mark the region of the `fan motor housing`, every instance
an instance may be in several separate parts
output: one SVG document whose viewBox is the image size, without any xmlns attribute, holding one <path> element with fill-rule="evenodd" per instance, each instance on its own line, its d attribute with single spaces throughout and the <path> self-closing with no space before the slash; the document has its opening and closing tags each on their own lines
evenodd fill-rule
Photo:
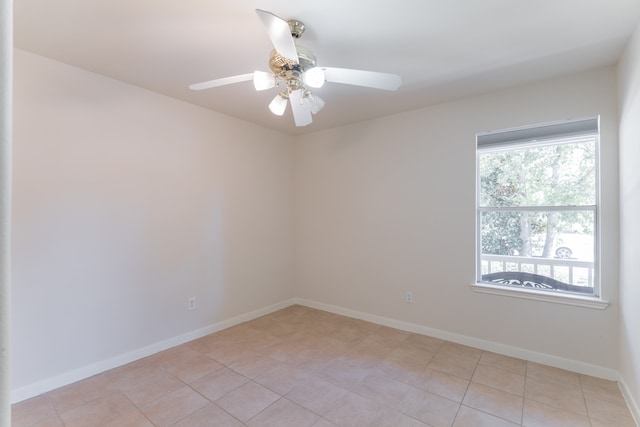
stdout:
<svg viewBox="0 0 640 427">
<path fill-rule="evenodd" d="M 307 70 L 315 67 L 317 63 L 317 59 L 313 53 L 307 48 L 300 46 L 295 46 L 298 54 L 298 64 L 292 63 L 294 62 L 278 53 L 275 49 L 271 51 L 269 63 L 270 68 L 274 74 L 279 75 L 290 70 L 295 70 L 299 72 L 303 72 Z"/>
</svg>

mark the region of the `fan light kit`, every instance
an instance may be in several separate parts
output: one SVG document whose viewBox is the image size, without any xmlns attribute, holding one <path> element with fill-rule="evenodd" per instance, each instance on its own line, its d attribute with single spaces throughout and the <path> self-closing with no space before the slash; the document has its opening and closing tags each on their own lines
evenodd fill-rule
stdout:
<svg viewBox="0 0 640 427">
<path fill-rule="evenodd" d="M 399 75 L 359 70 L 330 67 L 318 67 L 316 58 L 310 50 L 295 44 L 294 40 L 300 38 L 305 29 L 304 23 L 296 20 L 287 21 L 267 11 L 256 9 L 256 13 L 261 20 L 275 49 L 271 53 L 269 61 L 270 72 L 260 71 L 192 84 L 188 87 L 193 90 L 202 90 L 235 83 L 252 80 L 257 91 L 267 90 L 280 86 L 285 86 L 269 104 L 270 112 L 281 117 L 286 110 L 287 104 L 291 104 L 295 126 L 305 126 L 312 123 L 312 114 L 317 114 L 326 104 L 319 96 L 313 94 L 310 89 L 320 89 L 326 82 L 347 84 L 393 91 L 398 89 L 402 81 Z"/>
</svg>

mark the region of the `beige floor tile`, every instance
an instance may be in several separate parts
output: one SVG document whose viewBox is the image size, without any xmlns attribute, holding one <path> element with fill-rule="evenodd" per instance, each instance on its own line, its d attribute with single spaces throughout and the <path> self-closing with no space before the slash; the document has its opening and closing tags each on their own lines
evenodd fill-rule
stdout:
<svg viewBox="0 0 640 427">
<path fill-rule="evenodd" d="M 120 392 L 115 392 L 113 394 L 95 399 L 68 411 L 60 414 L 60 417 L 66 427 L 96 427 L 111 424 L 129 415 L 138 413 L 138 411 L 132 403 Z"/>
<path fill-rule="evenodd" d="M 254 381 L 281 395 L 285 395 L 297 385 L 306 381 L 311 374 L 306 371 L 290 365 L 285 364 L 281 364 L 257 376 Z"/>
<path fill-rule="evenodd" d="M 527 362 L 524 360 L 511 357 L 492 352 L 484 351 L 481 356 L 479 363 L 488 366 L 508 371 L 517 374 L 526 374 Z"/>
<path fill-rule="evenodd" d="M 471 383 L 463 400 L 463 404 L 465 405 L 518 424 L 521 423 L 523 408 L 523 397 L 474 383 Z"/>
<path fill-rule="evenodd" d="M 365 377 L 370 372 L 368 367 L 358 367 L 340 360 L 333 360 L 322 371 L 321 376 L 331 382 L 344 388 L 349 389 L 353 387 Z"/>
<path fill-rule="evenodd" d="M 562 383 L 562 384 L 578 386 L 580 385 L 580 375 L 576 373 L 553 367 L 532 362 L 527 362 L 527 377 Z"/>
<path fill-rule="evenodd" d="M 424 371 L 426 364 L 425 362 L 410 360 L 400 360 L 389 358 L 387 358 L 375 367 L 375 370 L 382 372 L 390 378 L 409 384 Z"/>
<path fill-rule="evenodd" d="M 352 388 L 353 391 L 362 396 L 366 397 L 379 403 L 391 407 L 396 407 L 409 391 L 411 387 L 407 384 L 393 379 L 386 375 L 382 371 L 376 370 L 368 374 L 365 378 Z"/>
<path fill-rule="evenodd" d="M 12 410 L 12 425 L 15 427 L 43 426 L 62 426 L 62 422 L 59 418 L 57 413 L 53 406 L 45 394 L 38 396 L 13 405 Z"/>
<path fill-rule="evenodd" d="M 523 416 L 523 425 L 530 427 L 590 427 L 590 422 L 587 416 L 569 412 L 527 399 L 525 398 Z"/>
<path fill-rule="evenodd" d="M 242 375 L 228 368 L 223 368 L 197 380 L 190 384 L 193 389 L 197 391 L 210 400 L 214 401 L 222 397 L 232 391 L 248 382 L 250 380 Z"/>
<path fill-rule="evenodd" d="M 117 387 L 110 381 L 106 375 L 100 374 L 89 378 L 63 387 L 50 392 L 48 394 L 49 399 L 59 414 L 73 409 L 93 400 L 110 395 L 118 391 Z"/>
<path fill-rule="evenodd" d="M 486 413 L 463 405 L 459 411 L 454 422 L 453 427 L 517 427 L 520 425 L 509 421 Z"/>
<path fill-rule="evenodd" d="M 448 353 L 439 351 L 432 359 L 427 366 L 432 369 L 457 376 L 466 379 L 471 379 L 477 365 L 477 361 L 472 358 L 466 358 L 454 356 Z"/>
<path fill-rule="evenodd" d="M 321 418 L 312 426 L 315 427 L 339 427 L 337 425 L 323 418 Z"/>
<path fill-rule="evenodd" d="M 585 403 L 581 388 L 571 383 L 563 383 L 550 380 L 528 377 L 525 386 L 525 398 L 549 405 L 556 408 L 583 415 L 587 415 Z"/>
<path fill-rule="evenodd" d="M 367 325 L 366 322 L 360 321 L 353 319 L 345 319 L 335 332 L 331 332 L 330 336 L 341 341 L 349 343 L 353 343 L 367 336 L 372 331 L 380 327 L 376 325 Z"/>
<path fill-rule="evenodd" d="M 402 344 L 412 333 L 404 331 L 384 326 L 378 329 L 377 329 L 370 333 L 368 337 L 369 340 L 374 341 L 388 348 L 395 348 Z"/>
<path fill-rule="evenodd" d="M 64 420 L 68 426 L 135 427 L 174 425 L 179 427 L 218 426 L 223 427 L 285 425 L 324 427 L 365 426 L 413 427 L 438 426 L 471 427 L 546 426 L 636 427 L 617 383 L 421 335 L 402 331 L 302 306 L 293 306 L 207 336 L 14 405 L 11 418 L 15 427 L 61 427 Z"/>
<path fill-rule="evenodd" d="M 343 398 L 338 401 L 336 405 L 325 414 L 323 417 L 341 427 L 354 427 L 373 426 L 382 415 L 383 411 L 379 404 L 359 395 L 352 393 L 347 393 Z"/>
<path fill-rule="evenodd" d="M 470 359 L 476 362 L 479 360 L 482 354 L 482 350 L 472 347 L 468 346 L 447 341 L 445 341 L 437 353 L 447 354 L 446 355 Z"/>
<path fill-rule="evenodd" d="M 143 413 L 139 411 L 131 412 L 119 416 L 106 423 L 101 425 L 101 427 L 154 427 L 153 423 L 149 420 L 146 417 Z"/>
<path fill-rule="evenodd" d="M 471 381 L 514 394 L 521 396 L 524 395 L 525 374 L 518 374 L 499 369 L 494 368 L 490 366 L 479 364 L 475 371 Z"/>
<path fill-rule="evenodd" d="M 432 427 L 414 418 L 407 415 L 390 409 L 382 410 L 382 413 L 373 425 L 379 427 Z"/>
<path fill-rule="evenodd" d="M 591 423 L 591 427 L 637 427 L 637 425 L 632 421 L 630 422 L 628 421 L 622 424 L 621 424 L 619 420 L 613 420 L 615 419 L 603 421 L 595 419 L 591 418 L 593 419 L 590 419 Z"/>
<path fill-rule="evenodd" d="M 305 356 L 304 352 L 310 348 L 301 340 L 283 340 L 267 348 L 263 349 L 260 353 L 273 359 L 284 363 L 295 364 L 301 363 L 305 360 Z"/>
<path fill-rule="evenodd" d="M 321 378 L 312 376 L 306 381 L 294 387 L 286 396 L 290 400 L 320 415 L 324 415 L 327 411 L 336 405 L 348 392 L 347 390 Z"/>
<path fill-rule="evenodd" d="M 452 425 L 458 411 L 460 404 L 437 395 L 413 387 L 406 395 L 398 406 L 399 411 L 434 427 L 448 427 Z"/>
<path fill-rule="evenodd" d="M 470 381 L 456 376 L 435 370 L 430 368 L 426 368 L 419 375 L 415 377 L 411 384 L 419 388 L 457 402 L 462 402 L 464 396 L 469 385 Z"/>
<path fill-rule="evenodd" d="M 304 355 L 304 359 L 295 365 L 300 369 L 313 374 L 319 374 L 331 363 L 337 358 L 331 354 L 327 352 L 321 351 L 314 349 L 309 349 Z"/>
<path fill-rule="evenodd" d="M 164 370 L 147 359 L 143 359 L 143 360 L 131 363 L 107 372 L 106 375 L 120 390 L 124 392 L 133 390 L 144 384 L 164 375 Z"/>
<path fill-rule="evenodd" d="M 581 376 L 580 380 L 583 393 L 586 399 L 602 400 L 620 404 L 626 406 L 626 403 L 617 382 L 586 376 Z"/>
<path fill-rule="evenodd" d="M 193 350 L 203 354 L 206 354 L 214 350 L 218 347 L 222 345 L 223 346 L 228 343 L 216 336 L 216 334 L 211 334 L 186 343 L 186 345 Z"/>
<path fill-rule="evenodd" d="M 245 352 L 238 358 L 227 364 L 227 367 L 249 378 L 254 378 L 263 373 L 280 365 L 282 363 L 274 359 L 257 352 Z"/>
<path fill-rule="evenodd" d="M 229 414 L 213 403 L 209 403 L 208 405 L 196 411 L 190 415 L 182 419 L 171 427 L 240 427 L 244 424 Z"/>
<path fill-rule="evenodd" d="M 141 408 L 142 412 L 157 426 L 168 426 L 188 416 L 209 404 L 209 401 L 189 387 L 185 386 L 177 390 L 147 404 Z"/>
<path fill-rule="evenodd" d="M 301 427 L 311 427 L 319 420 L 320 416 L 285 398 L 282 398 L 277 401 L 250 420 L 247 424 L 248 426 L 263 427 L 286 427 L 290 426 Z"/>
<path fill-rule="evenodd" d="M 424 367 L 432 358 L 436 352 L 422 349 L 404 346 L 398 346 L 389 353 L 385 359 L 390 361 L 420 364 Z"/>
<path fill-rule="evenodd" d="M 153 376 L 154 378 L 135 389 L 126 391 L 124 393 L 136 406 L 141 407 L 154 400 L 158 399 L 179 389 L 185 385 L 182 381 L 170 374 L 164 372 L 160 375 Z"/>
<path fill-rule="evenodd" d="M 341 356 L 339 358 L 350 364 L 354 364 L 357 366 L 374 366 L 382 362 L 391 352 L 393 348 L 392 348 L 373 340 L 368 336 L 356 343 L 345 353 Z"/>
<path fill-rule="evenodd" d="M 398 348 L 409 348 L 422 350 L 432 354 L 432 355 L 436 353 L 442 347 L 445 342 L 444 340 L 424 335 L 416 334 L 411 334 Z"/>
<path fill-rule="evenodd" d="M 223 409 L 241 421 L 245 423 L 280 398 L 279 395 L 264 387 L 254 382 L 249 382 L 232 391 L 214 402 Z"/>
<path fill-rule="evenodd" d="M 628 426 L 633 427 L 635 423 L 629 410 L 623 403 L 613 403 L 607 400 L 600 400 L 585 398 L 589 418 L 604 422 L 610 422 L 614 425 L 622 427 Z"/>
<path fill-rule="evenodd" d="M 189 383 L 210 373 L 222 368 L 223 365 L 207 356 L 188 347 L 184 346 L 180 352 L 167 359 L 160 359 L 155 362 L 166 371 L 177 377 L 186 383 Z"/>
</svg>

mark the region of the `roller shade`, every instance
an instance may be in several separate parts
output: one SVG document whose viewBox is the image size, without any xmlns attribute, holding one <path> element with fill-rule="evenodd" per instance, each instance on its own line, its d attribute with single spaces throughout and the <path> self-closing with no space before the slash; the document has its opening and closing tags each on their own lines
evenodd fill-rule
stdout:
<svg viewBox="0 0 640 427">
<path fill-rule="evenodd" d="M 599 117 L 589 118 L 543 124 L 532 126 L 495 131 L 477 134 L 477 149 L 505 147 L 516 144 L 524 144 L 536 141 L 542 141 L 552 139 L 560 139 L 592 135 L 598 134 L 599 128 Z"/>
</svg>

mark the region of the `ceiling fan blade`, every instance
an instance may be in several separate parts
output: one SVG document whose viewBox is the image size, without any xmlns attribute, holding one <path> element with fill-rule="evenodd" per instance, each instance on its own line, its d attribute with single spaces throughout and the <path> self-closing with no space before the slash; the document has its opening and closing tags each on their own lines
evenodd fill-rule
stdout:
<svg viewBox="0 0 640 427">
<path fill-rule="evenodd" d="M 242 82 L 252 80 L 254 76 L 254 73 L 248 73 L 250 74 L 245 74 L 228 77 L 207 81 L 202 82 L 189 85 L 189 89 L 194 90 L 202 90 L 220 86 Z"/>
<path fill-rule="evenodd" d="M 305 126 L 312 123 L 312 115 L 309 103 L 303 102 L 303 98 L 302 89 L 292 91 L 289 95 L 289 98 L 296 126 Z"/>
<path fill-rule="evenodd" d="M 275 49 L 278 53 L 296 64 L 298 63 L 298 55 L 288 22 L 277 16 L 269 12 L 260 9 L 256 9 L 257 14 L 261 20 L 272 43 Z"/>
<path fill-rule="evenodd" d="M 397 90 L 401 84 L 401 78 L 399 75 L 376 72 L 341 68 L 327 67 L 321 67 L 325 74 L 325 78 L 327 82 L 355 85 L 393 91 Z"/>
</svg>

